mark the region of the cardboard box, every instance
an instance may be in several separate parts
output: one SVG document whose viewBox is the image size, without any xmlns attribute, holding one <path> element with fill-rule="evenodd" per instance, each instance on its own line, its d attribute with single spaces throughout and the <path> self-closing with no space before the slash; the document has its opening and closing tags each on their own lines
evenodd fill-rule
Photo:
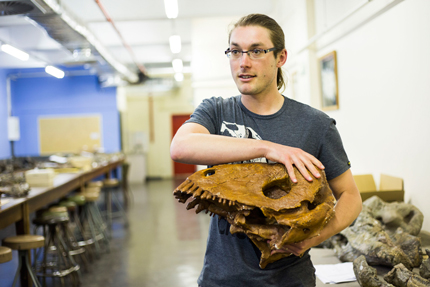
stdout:
<svg viewBox="0 0 430 287">
<path fill-rule="evenodd" d="M 49 187 L 53 186 L 55 174 L 55 171 L 52 169 L 33 169 L 25 172 L 25 175 L 26 181 L 30 186 L 31 187 Z"/>
<path fill-rule="evenodd" d="M 359 190 L 363 201 L 375 195 L 376 195 L 386 202 L 398 201 L 400 202 L 404 201 L 404 184 L 402 178 L 395 177 L 383 174 L 381 174 L 380 179 L 380 186 L 378 191 L 372 174 L 365 174 L 363 175 L 354 175 L 354 179 Z"/>
</svg>

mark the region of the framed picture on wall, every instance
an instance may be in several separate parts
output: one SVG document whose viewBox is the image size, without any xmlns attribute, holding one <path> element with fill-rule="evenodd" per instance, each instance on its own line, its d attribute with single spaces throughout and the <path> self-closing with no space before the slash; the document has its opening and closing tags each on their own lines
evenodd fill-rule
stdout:
<svg viewBox="0 0 430 287">
<path fill-rule="evenodd" d="M 336 51 L 333 51 L 328 54 L 320 58 L 319 58 L 321 94 L 322 96 L 322 110 L 335 110 L 339 109 L 338 79 L 337 70 L 337 62 Z"/>
</svg>

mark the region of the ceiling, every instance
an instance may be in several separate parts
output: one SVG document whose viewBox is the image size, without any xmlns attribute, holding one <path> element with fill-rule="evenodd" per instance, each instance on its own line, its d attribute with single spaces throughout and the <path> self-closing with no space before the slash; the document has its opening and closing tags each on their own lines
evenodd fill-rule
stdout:
<svg viewBox="0 0 430 287">
<path fill-rule="evenodd" d="M 271 13 L 274 8 L 274 0 L 248 0 L 244 2 L 225 0 L 210 1 L 206 0 L 178 0 L 179 16 L 175 19 L 168 19 L 165 13 L 163 0 L 48 0 L 0 0 L 0 7 L 6 3 L 13 5 L 18 1 L 36 7 L 28 14 L 0 16 L 0 42 L 10 44 L 30 54 L 30 59 L 24 62 L 0 51 L 0 68 L 26 68 L 43 67 L 49 64 L 72 70 L 102 75 L 115 73 L 133 83 L 140 70 L 150 77 L 162 74 L 173 74 L 171 61 L 176 58 L 182 59 L 184 66 L 184 72 L 190 72 L 190 64 L 192 57 L 192 21 L 196 18 L 203 18 L 245 15 L 249 13 Z M 180 54 L 172 54 L 169 47 L 169 37 L 175 33 L 181 36 L 182 48 Z M 111 18 L 117 30 L 106 18 L 102 8 Z M 87 48 L 91 49 L 91 56 L 84 55 Z"/>
</svg>

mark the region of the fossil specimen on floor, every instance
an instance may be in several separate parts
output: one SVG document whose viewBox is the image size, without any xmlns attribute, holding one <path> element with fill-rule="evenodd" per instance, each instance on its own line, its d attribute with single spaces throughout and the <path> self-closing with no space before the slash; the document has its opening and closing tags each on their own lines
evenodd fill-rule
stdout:
<svg viewBox="0 0 430 287">
<path fill-rule="evenodd" d="M 363 203 L 363 209 L 353 225 L 347 228 L 340 233 L 343 237 L 336 239 L 333 243 L 336 255 L 343 261 L 352 261 L 362 255 L 366 257 L 367 262 L 371 265 L 379 265 L 394 266 L 401 263 L 408 269 L 420 266 L 422 261 L 421 242 L 419 238 L 404 231 L 405 225 L 410 225 L 410 228 L 405 228 L 414 234 L 418 234 L 421 229 L 423 218 L 422 213 L 415 207 L 409 204 L 403 203 L 386 203 L 375 196 L 370 198 Z M 386 228 L 388 224 L 390 228 Z"/>
<path fill-rule="evenodd" d="M 377 270 L 367 264 L 365 257 L 361 255 L 353 261 L 353 269 L 357 280 L 361 287 L 394 287 L 392 284 L 388 283 L 381 279 L 377 277 Z"/>
<path fill-rule="evenodd" d="M 425 250 L 426 254 L 426 258 L 423 261 L 421 265 L 419 270 L 420 274 L 423 278 L 430 279 L 430 250 L 428 249 Z"/>
<path fill-rule="evenodd" d="M 401 263 L 393 267 L 393 269 L 388 273 L 384 277 L 385 280 L 390 283 L 397 287 L 430 287 L 430 280 L 425 279 L 409 270 Z"/>
<path fill-rule="evenodd" d="M 245 233 L 261 251 L 260 267 L 264 268 L 270 263 L 290 255 L 285 253 L 272 253 L 288 243 L 298 242 L 311 237 L 317 236 L 334 214 L 335 199 L 325 177 L 324 171 L 320 171 L 323 177 L 309 182 L 295 169 L 295 174 L 299 182 L 293 183 L 289 177 L 284 165 L 280 164 L 248 163 L 250 164 L 235 164 L 221 165 L 199 171 L 193 174 L 174 191 L 174 195 L 182 204 L 192 197 L 186 208 L 191 209 L 196 207 L 196 214 L 204 210 L 223 217 L 231 224 L 230 233 Z"/>
</svg>

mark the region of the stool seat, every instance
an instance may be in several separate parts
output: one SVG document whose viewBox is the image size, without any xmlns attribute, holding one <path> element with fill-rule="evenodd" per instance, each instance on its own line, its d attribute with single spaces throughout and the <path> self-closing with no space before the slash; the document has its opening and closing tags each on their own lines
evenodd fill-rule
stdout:
<svg viewBox="0 0 430 287">
<path fill-rule="evenodd" d="M 95 186 L 91 187 L 88 187 L 84 188 L 82 192 L 83 194 L 90 193 L 100 193 L 101 191 L 101 187 Z"/>
<path fill-rule="evenodd" d="M 110 178 L 112 179 L 107 179 L 103 180 L 103 187 L 115 187 L 119 185 L 119 181 L 118 179 L 114 179 Z"/>
<path fill-rule="evenodd" d="M 48 211 L 54 213 L 67 213 L 67 207 L 63 206 L 52 206 L 54 207 L 50 207 Z"/>
<path fill-rule="evenodd" d="M 0 246 L 0 263 L 4 263 L 12 260 L 12 249 L 8 248 L 10 247 Z"/>
<path fill-rule="evenodd" d="M 33 223 L 37 225 L 53 225 L 61 223 L 65 223 L 69 221 L 69 215 L 67 211 L 67 208 L 63 206 L 54 206 L 47 210 L 42 213 L 41 216 L 37 217 L 33 220 Z"/>
<path fill-rule="evenodd" d="M 68 197 L 68 200 L 71 201 L 75 202 L 78 206 L 82 206 L 85 205 L 86 199 L 85 201 L 85 196 L 81 194 L 78 194 Z"/>
<path fill-rule="evenodd" d="M 77 207 L 77 203 L 73 201 L 69 200 L 64 200 L 59 203 L 59 206 L 66 207 L 68 211 L 75 211 Z"/>
<path fill-rule="evenodd" d="M 99 187 L 99 188 L 103 187 L 103 182 L 101 181 L 91 181 L 87 183 L 87 187 Z"/>
<path fill-rule="evenodd" d="M 94 202 L 97 201 L 100 195 L 99 193 L 88 193 L 84 194 L 86 201 L 90 202 Z"/>
<path fill-rule="evenodd" d="M 39 248 L 44 246 L 45 240 L 46 239 L 42 236 L 38 235 L 18 235 L 20 236 L 9 237 L 4 239 L 2 244 L 14 250 L 27 250 Z"/>
</svg>

